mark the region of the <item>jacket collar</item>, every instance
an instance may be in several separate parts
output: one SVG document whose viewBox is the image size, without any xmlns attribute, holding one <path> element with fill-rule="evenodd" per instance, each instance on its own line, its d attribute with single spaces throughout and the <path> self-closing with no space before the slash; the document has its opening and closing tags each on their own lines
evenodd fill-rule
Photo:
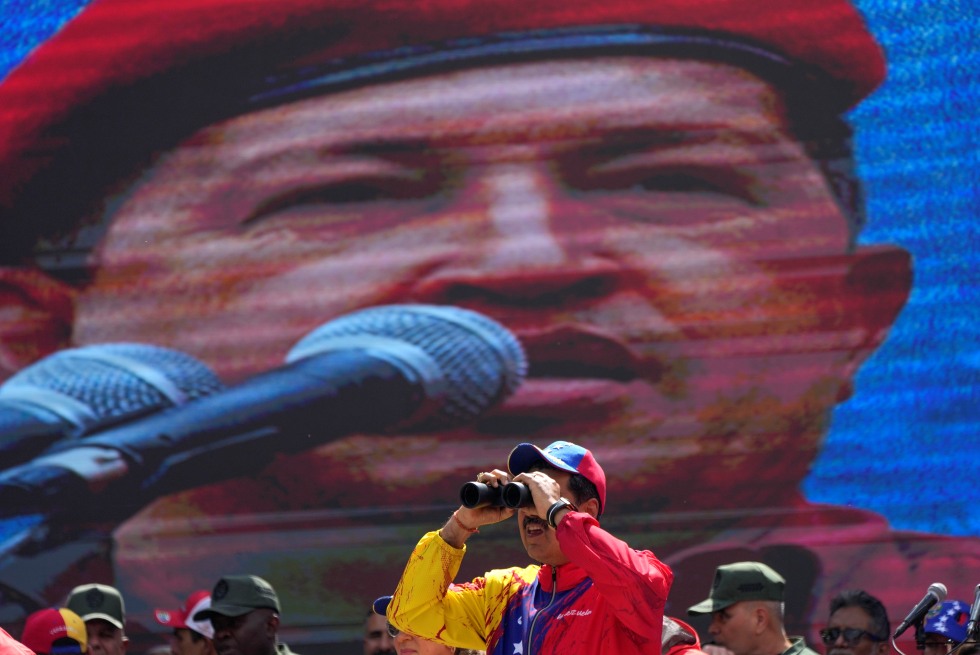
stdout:
<svg viewBox="0 0 980 655">
<path fill-rule="evenodd" d="M 552 582 L 557 571 L 557 591 L 563 592 L 576 586 L 584 580 L 588 578 L 586 571 L 576 564 L 570 562 L 556 567 L 545 564 L 541 566 L 538 572 L 537 577 L 540 588 L 546 592 L 552 592 Z"/>
</svg>

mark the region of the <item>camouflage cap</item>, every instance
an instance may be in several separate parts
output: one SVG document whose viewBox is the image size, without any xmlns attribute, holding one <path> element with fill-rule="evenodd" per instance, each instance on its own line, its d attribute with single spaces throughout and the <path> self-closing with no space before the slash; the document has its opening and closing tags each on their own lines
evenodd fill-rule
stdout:
<svg viewBox="0 0 980 655">
<path fill-rule="evenodd" d="M 708 614 L 725 608 L 738 602 L 750 600 L 783 601 L 784 595 L 785 579 L 770 567 L 760 562 L 739 562 L 717 567 L 709 598 L 687 609 L 689 615 Z"/>
</svg>

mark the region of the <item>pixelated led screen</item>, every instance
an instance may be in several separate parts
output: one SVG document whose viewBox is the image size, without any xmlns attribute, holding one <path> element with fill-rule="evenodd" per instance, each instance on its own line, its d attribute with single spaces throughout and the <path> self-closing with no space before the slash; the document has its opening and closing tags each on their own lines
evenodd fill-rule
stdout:
<svg viewBox="0 0 980 655">
<path fill-rule="evenodd" d="M 814 641 L 830 597 L 844 588 L 867 588 L 898 617 L 936 580 L 968 603 L 980 578 L 976 472 L 980 456 L 980 317 L 976 304 L 978 52 L 968 19 L 951 10 L 866 0 L 857 3 L 888 61 L 886 80 L 845 117 L 854 128 L 854 162 L 866 195 L 866 217 L 848 217 L 809 150 L 800 145 L 770 84 L 738 67 L 693 59 L 612 55 L 427 64 L 414 74 L 354 80 L 226 110 L 213 98 L 236 89 L 223 78 L 195 80 L 222 90 L 202 100 L 170 104 L 184 55 L 159 61 L 160 116 L 129 124 L 158 97 L 123 90 L 126 74 L 112 82 L 113 105 L 83 108 L 30 154 L 40 159 L 67 146 L 71 163 L 48 176 L 28 222 L 53 229 L 22 252 L 43 269 L 64 243 L 85 246 L 70 273 L 53 266 L 30 294 L 32 309 L 5 309 L 4 350 L 3 378 L 63 350 L 96 344 L 143 343 L 179 351 L 202 362 L 228 390 L 283 369 L 324 341 L 317 328 L 368 307 L 413 304 L 459 307 L 484 314 L 517 336 L 530 360 L 526 378 L 502 404 L 492 399 L 450 428 L 405 420 L 400 387 L 365 387 L 342 418 L 282 389 L 282 403 L 297 403 L 280 435 L 250 434 L 211 452 L 204 438 L 169 471 L 146 470 L 148 495 L 95 492 L 84 509 L 14 513 L 0 525 L 0 625 L 11 625 L 81 582 L 112 582 L 126 594 L 133 637 L 144 648 L 166 637 L 151 609 L 178 606 L 188 592 L 209 586 L 224 573 L 256 573 L 271 581 L 283 597 L 285 640 L 296 646 L 356 641 L 368 602 L 392 591 L 412 545 L 456 507 L 459 486 L 479 471 L 502 467 L 515 444 L 572 440 L 594 450 L 610 481 L 603 526 L 635 547 L 650 548 L 676 570 L 667 610 L 680 616 L 706 593 L 715 565 L 746 559 L 766 560 L 789 579 L 788 624 Z M 6 74 L 87 7 L 80 1 L 6 3 L 0 51 L 0 76 Z M 461 577 L 528 560 L 512 526 L 504 522 L 471 540 Z M 481 385 L 479 353 L 449 386 Z M 220 52 L 224 31 L 215 31 L 187 51 Z M 84 63 L 59 74 L 104 84 Z M 276 404 L 278 378 L 269 377 L 257 402 Z M 157 122 L 168 134 L 133 148 Z M 232 423 L 253 408 L 231 402 Z M 71 132 L 99 124 L 99 139 Z M 6 271 L 0 283 L 24 284 L 24 279 Z M 57 319 L 38 318 L 56 304 Z M 107 44 L 126 35 L 101 32 Z"/>
</svg>

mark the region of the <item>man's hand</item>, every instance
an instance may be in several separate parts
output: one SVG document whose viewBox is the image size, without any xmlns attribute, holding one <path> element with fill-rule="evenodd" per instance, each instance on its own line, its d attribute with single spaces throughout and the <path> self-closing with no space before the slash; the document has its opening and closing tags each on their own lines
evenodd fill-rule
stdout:
<svg viewBox="0 0 980 655">
<path fill-rule="evenodd" d="M 481 526 L 500 522 L 514 515 L 515 510 L 504 506 L 491 506 L 476 508 L 468 508 L 461 505 L 440 531 L 442 538 L 449 544 L 457 548 L 462 546 L 473 531 Z M 477 475 L 476 480 L 496 489 L 511 481 L 508 472 L 497 469 L 491 472 L 482 472 Z"/>
<path fill-rule="evenodd" d="M 547 474 L 540 471 L 531 471 L 514 476 L 513 481 L 525 484 L 531 493 L 536 514 L 542 519 L 546 519 L 547 511 L 553 504 L 561 499 L 562 494 L 560 484 Z"/>
</svg>

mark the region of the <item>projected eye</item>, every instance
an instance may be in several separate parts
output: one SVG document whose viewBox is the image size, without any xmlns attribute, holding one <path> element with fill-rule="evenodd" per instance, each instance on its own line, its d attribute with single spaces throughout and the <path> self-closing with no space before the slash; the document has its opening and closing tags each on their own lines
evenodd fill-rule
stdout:
<svg viewBox="0 0 980 655">
<path fill-rule="evenodd" d="M 630 186 L 630 190 L 638 190 L 680 193 L 709 193 L 728 194 L 728 190 L 704 178 L 682 173 L 674 173 L 672 174 L 657 174 L 642 178 L 636 181 Z"/>
<path fill-rule="evenodd" d="M 667 170 L 636 168 L 601 167 L 590 170 L 573 182 L 573 187 L 582 192 L 614 192 L 700 195 L 741 201 L 755 204 L 755 200 L 748 187 L 740 177 L 729 169 L 722 170 L 706 169 L 678 170 Z"/>
<path fill-rule="evenodd" d="M 277 194 L 261 203 L 242 223 L 247 225 L 279 214 L 308 211 L 340 212 L 362 210 L 373 204 L 399 203 L 428 202 L 438 199 L 442 194 L 442 181 L 435 176 L 426 175 L 423 171 L 410 171 L 403 175 L 365 176 L 291 188 Z"/>
</svg>

